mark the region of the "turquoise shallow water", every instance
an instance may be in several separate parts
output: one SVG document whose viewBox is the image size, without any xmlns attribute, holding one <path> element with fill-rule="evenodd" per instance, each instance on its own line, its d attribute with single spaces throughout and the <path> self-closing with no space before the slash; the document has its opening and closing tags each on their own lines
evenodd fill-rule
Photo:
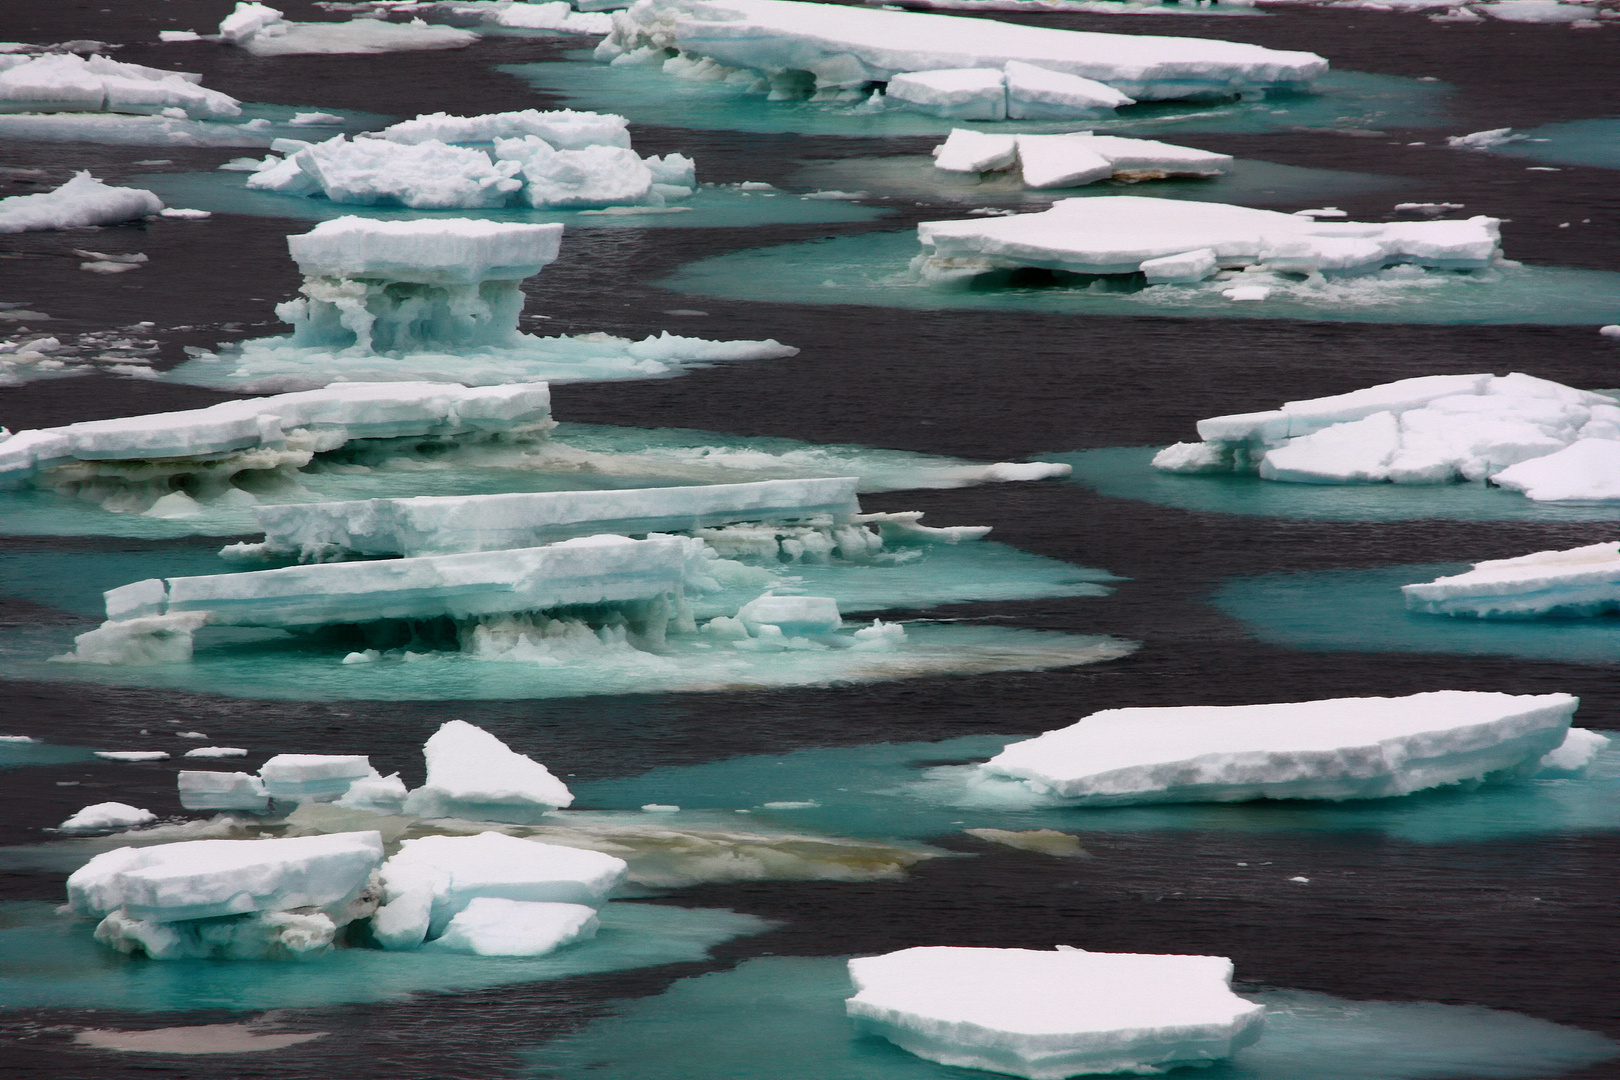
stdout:
<svg viewBox="0 0 1620 1080">
<path fill-rule="evenodd" d="M 1610 665 L 1620 663 L 1620 618 L 1487 620 L 1412 613 L 1406 611 L 1399 587 L 1467 570 L 1468 563 L 1415 565 L 1258 576 L 1227 581 L 1211 598 L 1217 608 L 1244 622 L 1256 636 L 1270 643 L 1315 651 L 1358 651 L 1510 656 L 1529 660 Z"/>
<path fill-rule="evenodd" d="M 929 1063 L 875 1036 L 858 1034 L 844 1013 L 843 1000 L 852 994 L 844 958 L 767 957 L 748 960 L 732 970 L 682 979 L 658 996 L 619 1003 L 612 1013 L 528 1053 L 529 1075 L 555 1080 L 826 1080 L 857 1076 L 864 1080 L 965 1080 L 990 1074 Z M 1207 1080 L 1439 1080 L 1446 1077 L 1504 1080 L 1548 1078 L 1616 1056 L 1620 1045 L 1594 1033 L 1513 1013 L 1431 1003 L 1351 1001 L 1303 991 L 1268 989 L 1243 993 L 1269 1008 L 1262 1040 L 1223 1064 L 1175 1073 Z"/>
<path fill-rule="evenodd" d="M 1290 519 L 1341 521 L 1394 521 L 1428 519 L 1557 522 L 1606 521 L 1620 519 L 1620 504 L 1535 502 L 1517 494 L 1479 484 L 1459 484 L 1440 487 L 1385 484 L 1345 485 L 1311 485 L 1263 481 L 1252 475 L 1190 475 L 1170 473 L 1152 468 L 1150 462 L 1160 447 L 1120 447 L 1042 456 L 1072 465 L 1072 481 L 1111 497 L 1133 499 L 1185 510 Z"/>
<path fill-rule="evenodd" d="M 1280 288 L 1261 302 L 1232 302 L 1221 295 L 1231 282 L 1141 287 L 1127 278 L 1080 278 L 1034 287 L 1013 283 L 1005 273 L 949 284 L 927 284 L 908 268 L 922 249 L 913 230 L 824 239 L 741 251 L 691 262 L 657 284 L 678 292 L 736 300 L 779 302 L 786 295 L 798 303 L 867 305 L 908 309 L 1020 311 L 1081 315 L 1294 319 L 1382 323 L 1599 325 L 1612 320 L 1620 287 L 1620 273 L 1531 266 L 1472 274 L 1429 272 L 1417 277 L 1374 275 Z"/>
<path fill-rule="evenodd" d="M 1515 132 L 1527 137 L 1525 141 L 1510 142 L 1492 148 L 1490 152 L 1551 163 L 1620 169 L 1620 117 L 1568 121 Z"/>
<path fill-rule="evenodd" d="M 29 742 L 0 740 L 0 770 L 17 767 L 76 763 L 96 760 L 92 750 L 86 747 L 56 745 L 45 742 Z M 13 728 L 29 721 L 19 718 L 11 718 L 7 724 Z"/>
<path fill-rule="evenodd" d="M 416 210 L 397 205 L 375 206 L 333 202 L 328 199 L 248 190 L 246 173 L 221 171 L 198 173 L 155 173 L 133 177 L 129 183 L 154 191 L 166 204 L 216 212 L 318 221 L 353 215 L 382 220 L 409 220 L 443 218 L 471 218 L 508 222 L 535 223 L 563 222 L 572 229 L 625 227 L 646 228 L 674 228 L 754 227 L 770 224 L 812 224 L 868 221 L 883 215 L 883 210 L 836 199 L 807 199 L 785 192 L 742 191 L 732 187 L 701 187 L 692 197 L 653 213 L 595 213 L 576 210 L 517 207 L 488 209 Z"/>
<path fill-rule="evenodd" d="M 1222 105 L 1159 103 L 1127 107 L 1114 120 L 966 122 L 901 111 L 864 114 L 845 106 L 771 101 L 737 87 L 666 76 L 656 65 L 611 66 L 590 61 L 583 50 L 572 60 L 500 67 L 542 90 L 560 94 L 570 107 L 626 115 L 633 123 L 657 126 L 770 133 L 885 137 L 947 134 L 953 127 L 1029 132 L 1092 129 L 1154 137 L 1191 132 L 1251 133 L 1284 130 L 1341 129 L 1367 130 L 1383 126 L 1432 127 L 1447 123 L 1450 87 L 1445 83 L 1349 71 L 1333 71 L 1320 81 L 1317 94 L 1285 95 Z"/>
<path fill-rule="evenodd" d="M 52 903 L 0 903 L 0 1009 L 37 1008 L 113 1009 L 146 1012 L 304 1008 L 401 999 L 414 994 L 468 990 L 706 959 L 710 948 L 736 938 L 761 933 L 773 924 L 765 920 L 725 910 L 686 909 L 661 905 L 611 903 L 600 911 L 602 927 L 596 939 L 543 958 L 482 957 L 434 951 L 389 952 L 367 949 L 338 949 L 306 961 L 150 961 L 125 957 L 93 941 L 91 921 L 58 915 Z"/>
</svg>

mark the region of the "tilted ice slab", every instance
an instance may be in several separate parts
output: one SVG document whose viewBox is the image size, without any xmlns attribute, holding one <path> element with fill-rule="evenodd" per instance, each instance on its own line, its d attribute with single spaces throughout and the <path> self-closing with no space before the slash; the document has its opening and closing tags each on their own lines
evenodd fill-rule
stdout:
<svg viewBox="0 0 1620 1080">
<path fill-rule="evenodd" d="M 567 786 L 540 763 L 514 751 L 495 736 L 462 720 L 447 721 L 423 746 L 428 776 L 423 786 L 410 792 L 404 806 L 405 813 L 428 818 L 462 817 L 475 820 L 532 823 L 547 812 L 570 805 L 574 799 Z"/>
<path fill-rule="evenodd" d="M 1537 500 L 1599 500 L 1620 498 L 1615 469 L 1620 468 L 1620 405 L 1614 398 L 1518 373 L 1501 377 L 1478 374 L 1415 377 L 1329 397 L 1285 403 L 1280 409 L 1210 418 L 1199 422 L 1200 443 L 1175 444 L 1156 455 L 1153 465 L 1170 472 L 1257 472 L 1262 479 L 1300 483 L 1368 483 L 1433 484 L 1486 480 Z"/>
<path fill-rule="evenodd" d="M 386 383 L 338 383 L 321 389 L 225 403 L 201 409 L 77 423 L 58 428 L 26 430 L 0 439 L 0 487 L 15 487 L 72 476 L 138 462 L 145 473 L 213 471 L 226 475 L 245 469 L 270 469 L 307 464 L 315 453 L 335 449 L 354 439 L 531 431 L 550 427 L 549 389 L 542 383 L 470 388 L 454 384 L 390 382 Z"/>
<path fill-rule="evenodd" d="M 1407 610 L 1430 614 L 1485 618 L 1588 617 L 1620 612 L 1620 544 L 1610 541 L 1565 550 L 1543 551 L 1519 557 L 1476 563 L 1470 572 L 1401 587 Z"/>
<path fill-rule="evenodd" d="M 1025 187 L 1034 189 L 1078 186 L 1116 177 L 1135 180 L 1173 176 L 1215 176 L 1224 172 L 1233 165 L 1231 156 L 1151 140 L 1126 138 L 1081 132 L 1058 135 L 1003 135 L 956 128 L 942 145 L 934 149 L 935 167 L 945 172 L 980 173 L 1019 167 Z"/>
<path fill-rule="evenodd" d="M 110 186 L 96 179 L 87 171 L 81 171 L 53 191 L 0 198 L 0 234 L 37 230 L 68 229 L 117 224 L 161 212 L 165 205 L 152 192 L 142 189 Z"/>
<path fill-rule="evenodd" d="M 1484 216 L 1465 220 L 1379 223 L 1321 222 L 1305 217 L 1232 205 L 1128 196 L 1062 199 L 1044 212 L 1003 217 L 920 223 L 917 234 L 928 255 L 926 270 L 963 271 L 1032 267 L 1101 275 L 1145 273 L 1149 283 L 1203 280 L 1221 269 L 1248 267 L 1302 273 L 1359 274 L 1397 263 L 1456 269 L 1486 268 L 1500 257 L 1498 220 Z"/>
<path fill-rule="evenodd" d="M 341 552 L 372 556 L 419 555 L 531 547 L 584 535 L 683 532 L 740 522 L 784 522 L 828 515 L 846 522 L 860 511 L 854 477 L 678 487 L 380 499 L 258 507 L 255 512 L 264 530 L 267 551 L 292 553 Z"/>
<path fill-rule="evenodd" d="M 1579 699 L 1566 694 L 1522 695 L 1468 691 L 1439 691 L 1398 698 L 1350 698 L 1278 704 L 1114 709 L 1093 714 L 1075 724 L 1008 747 L 980 767 L 989 774 L 1019 779 L 1035 790 L 1085 806 L 1169 802 L 1231 802 L 1266 798 L 1345 800 L 1396 796 L 1500 773 L 1533 773 L 1543 757 L 1563 744 Z"/>
<path fill-rule="evenodd" d="M 1232 993 L 1233 963 L 1225 957 L 1087 952 L 1060 946 L 1055 952 L 1022 949 L 922 947 L 847 962 L 856 993 L 846 1001 L 846 1012 L 862 1026 L 916 1055 L 942 1064 L 1044 1080 L 1096 1073 L 1158 1073 L 1177 1066 L 1207 1064 L 1227 1057 L 1260 1037 L 1265 1008 Z"/>
<path fill-rule="evenodd" d="M 141 847 L 124 847 L 96 856 L 67 879 L 69 906 L 80 915 L 106 916 L 121 908 L 137 921 L 168 922 L 342 904 L 357 897 L 384 858 L 380 833 L 369 831 L 304 837 L 251 840 L 200 840 Z"/>
<path fill-rule="evenodd" d="M 200 86 L 201 75 L 119 62 L 97 54 L 87 59 L 71 54 L 50 54 L 34 57 L 17 54 L 0 54 L 0 113 L 108 112 L 141 115 L 163 115 L 170 118 L 215 119 L 240 116 L 240 102 L 228 95 Z"/>
<path fill-rule="evenodd" d="M 149 810 L 117 802 L 103 802 L 82 808 L 57 827 L 59 832 L 72 833 L 131 828 L 157 821 L 156 815 Z"/>
<path fill-rule="evenodd" d="M 602 535 L 567 541 L 547 547 L 367 562 L 330 563 L 242 573 L 142 580 L 106 593 L 109 622 L 204 612 L 215 625 L 294 627 L 404 619 L 467 618 L 574 606 L 650 602 L 681 593 L 688 547 L 675 538 L 638 540 Z"/>
<path fill-rule="evenodd" d="M 354 782 L 378 776 L 366 755 L 277 754 L 258 769 L 264 792 L 272 799 L 291 802 L 335 800 L 346 793 Z"/>
<path fill-rule="evenodd" d="M 859 90 L 906 73 L 951 69 L 1001 69 L 1013 61 L 1099 82 L 1134 100 L 1226 98 L 1245 91 L 1305 89 L 1328 70 L 1326 61 L 1312 53 L 1277 51 L 1240 43 L 1142 35 L 1083 33 L 987 20 L 776 0 L 640 0 L 625 12 L 615 13 L 613 34 L 597 49 L 597 58 L 609 60 L 645 49 L 669 49 L 777 77 L 790 73 L 809 73 L 816 90 Z"/>
<path fill-rule="evenodd" d="M 219 24 L 219 41 L 238 46 L 258 57 L 305 54 L 373 54 L 399 51 L 462 48 L 480 39 L 471 31 L 425 24 L 419 20 L 406 24 L 363 18 L 345 22 L 298 23 L 285 20 L 280 11 L 256 2 L 238 2 L 234 11 Z"/>
</svg>

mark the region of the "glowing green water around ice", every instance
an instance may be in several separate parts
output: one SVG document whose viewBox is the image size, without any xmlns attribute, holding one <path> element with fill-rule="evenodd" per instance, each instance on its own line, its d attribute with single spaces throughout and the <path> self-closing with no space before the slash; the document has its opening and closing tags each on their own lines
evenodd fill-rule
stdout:
<svg viewBox="0 0 1620 1080">
<path fill-rule="evenodd" d="M 733 970 L 681 979 L 659 996 L 620 1002 L 612 1013 L 528 1053 L 529 1075 L 554 1080 L 820 1080 L 856 1076 L 864 1080 L 964 1080 L 991 1074 L 939 1065 L 911 1055 L 879 1037 L 857 1033 L 844 1011 L 843 1000 L 853 993 L 844 958 L 763 957 L 746 961 Z M 1615 1057 L 1620 1046 L 1601 1035 L 1517 1014 L 1480 1008 L 1429 1003 L 1350 1001 L 1304 990 L 1245 990 L 1242 995 L 1269 1007 L 1262 1039 L 1227 1062 L 1202 1069 L 1177 1071 L 1204 1080 L 1437 1080 L 1448 1077 L 1500 1080 L 1541 1080 Z"/>
<path fill-rule="evenodd" d="M 17 767 L 76 763 L 96 760 L 92 751 L 85 747 L 57 745 L 41 741 L 27 742 L 16 740 L 0 739 L 0 770 Z M 23 718 L 12 718 L 8 722 L 12 726 L 29 722 Z"/>
<path fill-rule="evenodd" d="M 947 134 L 954 126 L 1004 132 L 1043 132 L 1091 129 L 1148 137 L 1195 132 L 1254 133 L 1281 130 L 1344 129 L 1365 130 L 1382 126 L 1433 127 L 1447 123 L 1446 100 L 1452 89 L 1443 83 L 1349 71 L 1332 71 L 1318 83 L 1318 94 L 1284 95 L 1228 104 L 1151 103 L 1121 109 L 1115 120 L 964 122 L 897 110 L 873 114 L 857 112 L 848 105 L 776 102 L 737 86 L 688 80 L 664 74 L 657 65 L 611 66 L 590 61 L 583 50 L 573 60 L 505 66 L 499 69 L 518 76 L 540 90 L 559 94 L 569 107 L 627 115 L 632 123 L 656 126 L 775 133 L 885 137 Z"/>
<path fill-rule="evenodd" d="M 1552 163 L 1620 169 L 1620 117 L 1568 121 L 1516 132 L 1527 137 L 1524 141 L 1508 142 L 1489 148 L 1494 153 Z"/>
<path fill-rule="evenodd" d="M 1602 324 L 1613 320 L 1620 273 L 1528 266 L 1463 273 L 1399 267 L 1361 277 L 1281 281 L 1264 276 L 1273 293 L 1259 302 L 1234 302 L 1221 295 L 1224 289 L 1254 281 L 1213 280 L 1197 284 L 1145 286 L 1131 277 L 1040 276 L 1036 285 L 1005 272 L 953 283 L 927 283 L 909 268 L 922 249 L 913 230 L 824 239 L 734 252 L 688 264 L 657 284 L 681 293 L 737 300 L 859 305 L 928 310 L 1023 311 L 1081 315 L 1291 319 L 1391 323 L 1454 324 Z"/>
<path fill-rule="evenodd" d="M 307 961 L 150 961 L 125 957 L 93 941 L 91 921 L 60 916 L 51 903 L 0 903 L 0 1009 L 33 1008 L 111 1009 L 152 1012 L 218 1009 L 246 1011 L 396 1000 L 417 993 L 466 990 L 701 960 L 714 945 L 769 929 L 770 922 L 729 911 L 614 902 L 601 909 L 602 928 L 596 939 L 543 958 L 482 957 L 437 951 L 387 952 L 368 949 L 339 949 Z"/>
<path fill-rule="evenodd" d="M 1391 521 L 1429 519 L 1559 522 L 1606 521 L 1620 519 L 1620 503 L 1537 502 L 1509 491 L 1472 483 L 1437 486 L 1381 484 L 1316 485 L 1263 481 L 1252 475 L 1186 475 L 1155 470 L 1149 462 L 1160 447 L 1118 447 L 1042 456 L 1046 460 L 1068 463 L 1073 467 L 1072 481 L 1110 497 L 1134 499 L 1191 511 L 1291 519 L 1338 521 Z"/>
<path fill-rule="evenodd" d="M 1504 620 L 1465 618 L 1413 613 L 1406 610 L 1399 587 L 1468 570 L 1468 563 L 1401 566 L 1270 575 L 1230 580 L 1211 599 L 1219 609 L 1243 621 L 1256 636 L 1268 642 L 1314 651 L 1352 651 L 1514 656 L 1531 660 L 1612 665 L 1620 663 L 1620 620 L 1612 617 Z"/>
<path fill-rule="evenodd" d="M 132 178 L 130 183 L 156 192 L 167 204 L 217 212 L 316 221 L 352 215 L 382 220 L 415 220 L 453 217 L 528 223 L 562 222 L 572 229 L 618 227 L 653 228 L 755 227 L 770 224 L 811 224 L 866 221 L 882 216 L 886 211 L 841 200 L 808 199 L 782 191 L 745 191 L 732 187 L 702 187 L 690 198 L 663 208 L 629 208 L 607 212 L 517 207 L 489 209 L 416 210 L 396 205 L 375 206 L 333 202 L 325 198 L 250 190 L 245 186 L 248 174 L 236 172 L 146 174 Z"/>
</svg>

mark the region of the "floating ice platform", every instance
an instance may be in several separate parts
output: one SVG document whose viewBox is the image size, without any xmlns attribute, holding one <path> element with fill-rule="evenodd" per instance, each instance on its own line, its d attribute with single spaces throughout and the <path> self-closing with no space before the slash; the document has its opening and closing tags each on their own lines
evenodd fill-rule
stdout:
<svg viewBox="0 0 1620 1080">
<path fill-rule="evenodd" d="M 306 277 L 351 278 L 379 278 L 396 282 L 464 286 L 489 281 L 518 281 L 534 275 L 558 257 L 563 225 L 508 223 L 471 219 L 390 221 L 348 216 L 322 222 L 309 232 L 288 236 L 288 251 Z"/>
<path fill-rule="evenodd" d="M 201 75 L 120 62 L 98 54 L 87 58 L 71 54 L 46 54 L 35 57 L 16 53 L 0 55 L 0 113 L 52 113 L 101 112 L 209 119 L 240 116 L 240 103 L 230 96 L 202 87 Z"/>
<path fill-rule="evenodd" d="M 1097 953 L 1061 947 L 1053 952 L 1021 949 L 922 947 L 848 961 L 849 973 L 857 993 L 846 1001 L 846 1011 L 860 1026 L 921 1057 L 942 1064 L 1044 1080 L 1099 1073 L 1159 1073 L 1182 1065 L 1205 1065 L 1227 1057 L 1259 1038 L 1266 1009 L 1231 992 L 1232 961 L 1214 956 Z"/>
<path fill-rule="evenodd" d="M 1479 562 L 1467 573 L 1437 578 L 1433 582 L 1405 585 L 1402 590 L 1407 610 L 1429 614 L 1498 619 L 1549 617 L 1589 617 L 1620 612 L 1620 544 L 1610 541 L 1566 550 L 1544 551 L 1514 558 Z"/>
<path fill-rule="evenodd" d="M 374 54 L 401 51 L 462 48 L 479 40 L 479 34 L 466 30 L 442 26 L 430 26 L 420 20 L 398 24 L 377 18 L 357 18 L 344 22 L 294 22 L 286 20 L 281 11 L 256 2 L 238 2 L 232 13 L 219 24 L 218 40 L 260 57 L 309 54 Z"/>
<path fill-rule="evenodd" d="M 1003 135 L 955 128 L 945 142 L 934 149 L 935 167 L 944 172 L 980 173 L 1019 168 L 1025 188 L 1038 189 L 1080 186 L 1114 178 L 1133 181 L 1178 176 L 1208 177 L 1224 173 L 1233 165 L 1231 156 L 1155 141 L 1079 132 L 1055 135 Z"/>
<path fill-rule="evenodd" d="M 1227 802 L 1266 799 L 1340 800 L 1391 797 L 1502 773 L 1533 774 L 1542 758 L 1562 745 L 1579 700 L 1567 694 L 1523 695 L 1468 691 L 1441 691 L 1396 698 L 1352 698 L 1244 706 L 1105 709 L 1072 725 L 1008 747 L 980 767 L 987 773 L 1019 779 L 1038 791 L 1084 806 L 1168 802 Z"/>
<path fill-rule="evenodd" d="M 1434 484 L 1484 480 L 1539 501 L 1620 499 L 1620 403 L 1612 397 L 1517 373 L 1501 377 L 1484 374 L 1426 376 L 1401 380 L 1335 396 L 1285 403 L 1280 409 L 1210 418 L 1199 422 L 1200 443 L 1175 444 L 1156 455 L 1153 465 L 1166 471 L 1196 473 L 1257 472 L 1262 479 L 1298 483 L 1369 483 Z"/>
<path fill-rule="evenodd" d="M 1231 205 L 1131 196 L 1062 199 L 1044 212 L 1003 217 L 920 223 L 917 234 L 927 256 L 922 268 L 925 274 L 953 275 L 1029 267 L 1097 275 L 1144 274 L 1149 284 L 1201 281 L 1221 269 L 1252 268 L 1306 274 L 1362 274 L 1398 263 L 1455 270 L 1488 267 L 1500 257 L 1498 220 L 1482 216 L 1465 220 L 1379 223 L 1320 222 L 1308 217 Z M 1053 165 L 1054 183 L 1082 182 Z"/>
</svg>

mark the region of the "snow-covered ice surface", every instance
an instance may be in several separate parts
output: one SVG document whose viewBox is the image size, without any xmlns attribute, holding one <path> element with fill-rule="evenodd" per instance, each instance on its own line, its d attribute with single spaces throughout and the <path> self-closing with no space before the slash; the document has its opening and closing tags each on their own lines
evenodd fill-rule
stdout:
<svg viewBox="0 0 1620 1080">
<path fill-rule="evenodd" d="M 1182 473 L 1254 472 L 1265 481 L 1316 484 L 1387 483 L 1430 486 L 1484 481 L 1539 501 L 1620 501 L 1620 486 L 1613 478 L 1620 461 L 1620 406 L 1613 397 L 1518 373 L 1500 377 L 1487 374 L 1419 376 L 1329 397 L 1286 403 L 1279 409 L 1199 420 L 1200 443 L 1177 443 L 1154 456 L 1155 468 Z"/>
<path fill-rule="evenodd" d="M 157 820 L 156 815 L 149 810 L 114 801 L 109 801 L 86 806 L 75 813 L 57 827 L 59 832 L 70 833 L 108 831 L 131 828 L 152 823 Z"/>
<path fill-rule="evenodd" d="M 1502 264 L 1480 271 L 1427 270 L 1404 265 L 1354 277 L 1318 278 L 1290 272 L 1223 274 L 1202 283 L 1151 285 L 1135 278 L 1054 277 L 1029 287 L 1007 272 L 986 273 L 953 282 L 938 282 L 909 269 L 918 252 L 914 231 L 862 235 L 752 249 L 690 262 L 658 284 L 689 295 L 767 301 L 789 292 L 798 303 L 878 306 L 922 310 L 1038 311 L 1060 314 L 1289 319 L 1388 323 L 1601 325 L 1613 320 L 1620 273 Z M 1262 303 L 1235 303 L 1225 294 L 1240 285 L 1261 286 L 1268 294 Z"/>
<path fill-rule="evenodd" d="M 845 1015 L 843 1001 L 853 992 L 845 960 L 838 957 L 766 957 L 749 959 L 731 970 L 683 978 L 659 995 L 620 1001 L 609 1014 L 533 1048 L 524 1056 L 537 1072 L 566 1076 L 587 1070 L 601 1080 L 688 1080 L 695 1059 L 714 1075 L 752 1076 L 767 1080 L 821 1080 L 833 1076 L 858 1076 L 868 1080 L 934 1080 L 970 1074 L 922 1060 L 858 1031 Z M 1266 1009 L 1264 1036 L 1225 1062 L 1187 1073 L 1216 1080 L 1388 1080 L 1472 1076 L 1506 1080 L 1537 1080 L 1609 1060 L 1620 1047 L 1600 1034 L 1510 1012 L 1423 1002 L 1355 1001 L 1299 990 L 1244 991 L 1243 998 Z M 690 1023 L 692 1015 L 707 1018 L 702 1025 Z"/>
<path fill-rule="evenodd" d="M 351 134 L 389 123 L 390 117 L 338 109 L 342 124 L 312 128 L 292 122 L 305 111 L 293 106 L 242 102 L 240 115 L 222 120 L 102 112 L 0 113 L 0 137 L 52 142 L 91 142 L 111 145 L 194 146 L 265 148 L 278 138 L 307 139 L 312 130 L 331 134 L 338 130 Z"/>
<path fill-rule="evenodd" d="M 614 31 L 596 51 L 598 60 L 642 62 L 637 50 L 677 50 L 687 60 L 705 59 L 755 75 L 775 76 L 780 98 L 785 73 L 804 73 L 810 92 L 860 91 L 905 73 L 957 69 L 998 69 L 1013 61 L 1102 82 L 1135 100 L 1220 99 L 1249 90 L 1306 90 L 1327 71 L 1328 63 L 1316 54 L 1280 51 L 1231 42 L 1138 35 L 1094 34 L 1001 22 L 853 7 L 826 8 L 790 0 L 644 0 L 614 18 Z"/>
<path fill-rule="evenodd" d="M 657 63 L 618 65 L 582 63 L 574 59 L 503 67 L 541 90 L 561 94 L 570 106 L 625 115 L 634 123 L 670 127 L 855 136 L 947 135 L 952 128 L 963 126 L 996 131 L 1055 132 L 1075 130 L 1076 120 L 960 121 L 902 108 L 873 111 L 852 101 L 774 100 L 766 88 L 755 88 L 747 82 L 709 79 L 702 70 L 682 68 L 680 73 L 696 77 L 670 77 Z M 1311 94 L 1274 93 L 1227 103 L 1145 101 L 1120 108 L 1112 118 L 1085 119 L 1084 126 L 1121 134 L 1157 138 L 1202 131 L 1259 132 L 1303 126 L 1374 131 L 1384 126 L 1437 127 L 1451 122 L 1444 106 L 1451 89 L 1441 82 L 1336 70 L 1319 78 Z"/>
<path fill-rule="evenodd" d="M 0 109 L 8 113 L 71 113 L 104 112 L 138 115 L 168 114 L 171 118 L 220 119 L 240 116 L 240 103 L 230 96 L 203 87 L 197 74 L 120 62 L 99 54 L 86 58 L 74 54 L 53 53 L 31 57 L 12 53 L 0 61 Z"/>
<path fill-rule="evenodd" d="M 460 720 L 447 721 L 423 746 L 427 765 L 427 781 L 408 796 L 402 810 L 412 815 L 431 818 L 459 817 L 468 819 L 525 822 L 538 819 L 548 811 L 570 805 L 574 799 L 565 784 L 540 763 L 514 751 L 490 733 Z"/>
<path fill-rule="evenodd" d="M 464 26 L 486 32 L 538 32 L 547 34 L 606 35 L 611 29 L 611 16 L 603 10 L 576 10 L 565 0 L 537 0 L 533 2 L 506 0 L 429 0 L 429 2 L 399 5 L 375 4 L 377 10 L 405 9 L 416 17 Z"/>
<path fill-rule="evenodd" d="M 970 175 L 1016 168 L 1024 188 L 1034 190 L 1075 187 L 1115 178 L 1132 181 L 1180 176 L 1209 177 L 1226 173 L 1234 162 L 1230 156 L 1152 140 L 1134 139 L 1083 132 L 1061 135 L 997 136 L 959 127 L 934 151 L 936 169 Z"/>
<path fill-rule="evenodd" d="M 280 11 L 258 2 L 238 2 L 234 11 L 219 24 L 220 39 L 259 57 L 317 54 L 376 54 L 389 52 L 464 48 L 478 39 L 478 34 L 450 27 L 430 26 L 418 19 L 410 23 L 393 23 L 376 19 L 359 18 L 344 22 L 294 22 L 284 19 Z"/>
<path fill-rule="evenodd" d="M 117 224 L 159 213 L 165 206 L 151 191 L 137 188 L 110 186 L 95 178 L 87 171 L 82 171 L 53 191 L 29 195 L 18 195 L 0 199 L 0 233 L 13 233 L 36 230 L 80 229 L 88 227 Z"/>
<path fill-rule="evenodd" d="M 1543 551 L 1522 556 L 1476 563 L 1468 572 L 1401 587 L 1408 611 L 1430 614 L 1499 619 L 1547 617 L 1591 617 L 1620 611 L 1620 544 L 1610 541 L 1565 550 Z"/>
<path fill-rule="evenodd" d="M 600 921 L 593 907 L 575 904 L 513 900 L 493 897 L 478 897 L 452 918 L 444 933 L 436 942 L 437 948 L 486 956 L 541 956 L 595 936 Z"/>
<path fill-rule="evenodd" d="M 1469 691 L 1439 691 L 1398 698 L 1351 698 L 1261 705 L 1115 709 L 1092 714 L 1075 724 L 1011 746 L 982 766 L 990 775 L 1018 779 L 1035 791 L 1084 805 L 1125 805 L 1148 802 L 1225 802 L 1258 799 L 1375 799 L 1408 794 L 1433 787 L 1476 781 L 1497 772 L 1528 776 L 1565 739 L 1578 699 L 1568 695 L 1531 696 Z"/>
<path fill-rule="evenodd" d="M 1086 1073 L 1154 1073 L 1183 1065 L 1201 1065 L 1226 1058 L 1260 1038 L 1265 1009 L 1232 993 L 1233 963 L 1225 957 L 1087 952 L 1067 946 L 1055 950 L 919 947 L 847 962 L 854 993 L 844 1004 L 858 1028 L 883 1037 L 915 1055 L 947 1065 L 1004 1073 L 1036 1080 L 1055 1080 Z"/>
</svg>

